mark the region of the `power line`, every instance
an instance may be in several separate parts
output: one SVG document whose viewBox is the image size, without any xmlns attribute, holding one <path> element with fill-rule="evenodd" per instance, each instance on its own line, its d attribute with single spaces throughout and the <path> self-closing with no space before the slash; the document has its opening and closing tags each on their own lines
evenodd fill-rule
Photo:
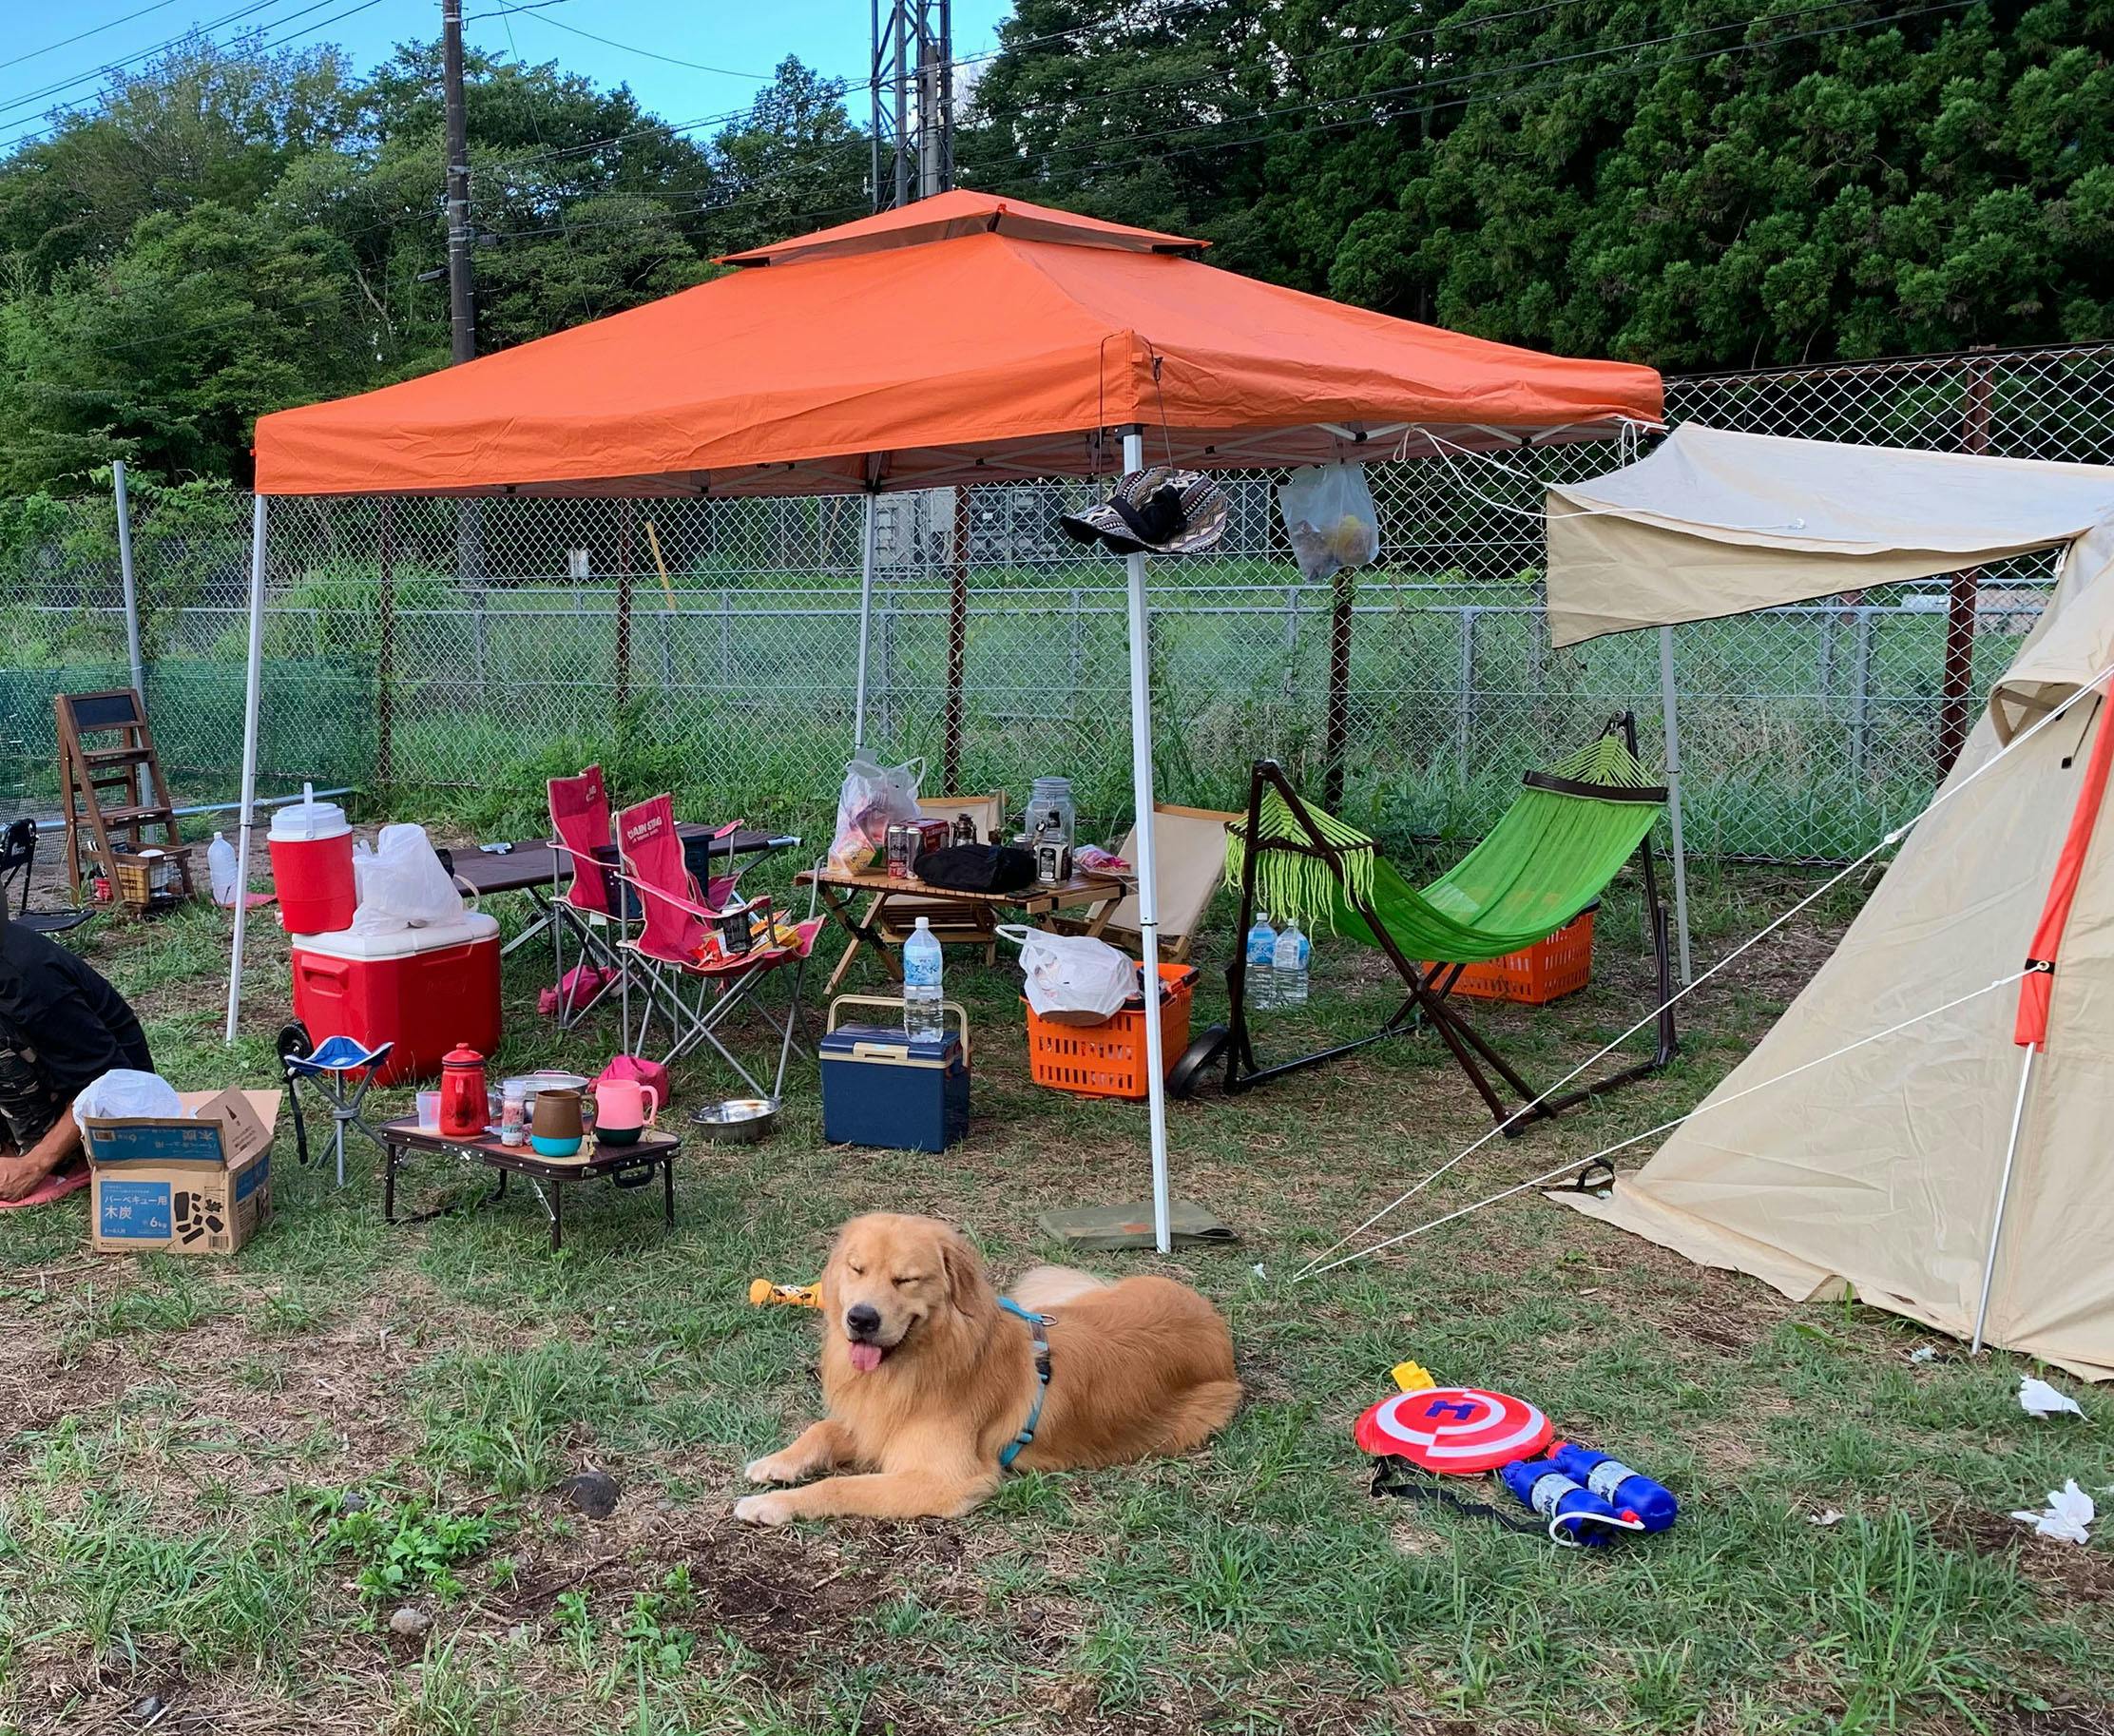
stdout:
<svg viewBox="0 0 2114 1736">
<path fill-rule="evenodd" d="M 16 66 L 91 37 L 175 4 L 177 0 L 153 0 L 153 4 L 43 47 L 0 62 L 0 70 Z"/>
<path fill-rule="evenodd" d="M 668 55 L 592 32 L 526 7 L 512 9 L 520 11 L 534 21 L 577 36 L 649 59 L 692 69 L 764 84 L 775 83 L 776 74 L 764 75 L 702 64 Z"/>
<path fill-rule="evenodd" d="M 1069 146 L 1057 146 L 1038 154 L 1039 168 L 1029 168 L 1008 184 L 1029 184 L 1029 178 L 1059 166 L 1067 175 L 1084 175 L 1104 168 L 1135 166 L 1131 161 L 1105 158 L 1079 165 L 1056 162 L 1084 150 L 1105 150 L 1112 145 L 1133 145 L 1206 131 L 1225 125 L 1248 125 L 1351 103 L 1374 103 L 1588 60 L 1596 60 L 1772 21 L 1839 10 L 1852 0 L 1822 0 L 1817 4 L 1759 19 L 1743 19 L 1703 29 L 1428 79 L 1378 90 L 1265 108 L 1234 121 L 1194 123 L 1160 131 Z M 1983 5 L 1983 0 L 1942 0 L 1938 3 L 1814 31 L 1777 35 L 1650 62 L 1650 68 L 1746 52 Z M 1230 149 L 1281 136 L 1272 132 L 1203 145 L 1156 152 L 1158 160 Z M 1378 124 L 1384 116 L 1373 112 L 1303 127 L 1300 135 Z M 1422 106 L 1425 112 L 1440 112 L 1475 100 L 1472 95 Z M 1508 95 L 1563 86 L 1566 81 L 1545 81 Z"/>
<path fill-rule="evenodd" d="M 237 39 L 259 50 L 279 47 L 381 4 L 383 0 L 365 0 L 283 36 L 263 39 L 266 31 L 278 29 L 331 4 L 333 0 L 314 0 L 313 4 L 240 34 Z M 84 76 L 97 77 L 124 70 L 141 59 L 194 40 L 213 41 L 202 32 L 259 12 L 278 0 L 259 0 L 252 5 L 134 56 Z M 68 112 L 44 125 L 30 125 L 0 141 L 0 153 L 55 135 L 84 108 L 101 100 L 101 93 L 56 105 Z M 0 106 L 0 114 L 21 107 L 38 99 L 30 96 Z M 260 40 L 246 44 L 252 34 Z"/>
<path fill-rule="evenodd" d="M 1374 38 L 1343 42 L 1279 63 L 1283 66 L 1299 66 L 1336 53 L 1355 51 L 1450 29 L 1479 28 L 1586 4 L 1586 0 L 1543 0 L 1543 4 L 1473 18 L 1459 18 Z M 687 133 L 702 126 L 739 119 L 751 111 L 743 106 L 677 123 L 656 123 L 626 132 L 543 153 L 513 158 L 483 167 L 486 173 L 570 154 L 578 154 L 652 135 Z M 1097 23 L 1044 34 L 977 54 L 951 59 L 945 65 L 955 69 L 998 58 L 1035 46 L 1067 40 L 1103 30 L 1105 27 Z M 841 91 L 874 81 L 836 81 Z M 1184 83 L 1181 76 L 1158 83 Z"/>
<path fill-rule="evenodd" d="M 236 23 L 280 4 L 282 0 L 254 0 L 210 22 L 194 25 L 180 33 L 121 58 L 26 92 L 20 96 L 0 103 L 0 115 L 29 106 L 59 93 L 129 68 L 230 23 Z M 273 28 L 289 20 L 279 19 L 259 29 Z M 319 10 L 314 4 L 305 10 Z"/>
</svg>

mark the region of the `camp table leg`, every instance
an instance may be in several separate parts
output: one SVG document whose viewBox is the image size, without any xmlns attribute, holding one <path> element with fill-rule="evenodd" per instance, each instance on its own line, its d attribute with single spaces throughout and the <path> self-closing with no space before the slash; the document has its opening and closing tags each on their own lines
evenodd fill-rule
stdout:
<svg viewBox="0 0 2114 1736">
<path fill-rule="evenodd" d="M 855 956 L 864 948 L 872 948 L 893 979 L 901 982 L 901 967 L 881 936 L 878 926 L 889 895 L 874 892 L 862 918 L 853 908 L 855 894 L 849 894 L 819 880 L 815 886 L 826 907 L 852 937 L 830 978 L 825 993 L 834 993 L 847 974 Z"/>
<path fill-rule="evenodd" d="M 673 1151 L 663 1154 L 662 1161 L 663 1190 L 663 1213 L 665 1225 L 672 1228 L 675 1223 L 675 1202 L 673 1162 Z"/>
</svg>

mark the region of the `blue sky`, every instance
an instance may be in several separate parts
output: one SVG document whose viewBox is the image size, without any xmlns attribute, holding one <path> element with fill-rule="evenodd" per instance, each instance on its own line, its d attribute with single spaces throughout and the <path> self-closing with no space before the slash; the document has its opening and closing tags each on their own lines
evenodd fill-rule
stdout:
<svg viewBox="0 0 2114 1736">
<path fill-rule="evenodd" d="M 742 5 L 715 0 L 557 0 L 544 9 L 507 10 L 523 0 L 465 0 L 468 39 L 491 54 L 558 64 L 605 86 L 627 83 L 649 109 L 678 122 L 741 107 L 786 53 L 855 82 L 865 78 L 871 25 L 869 0 L 765 0 Z M 397 41 L 437 34 L 440 0 L 79 0 L 63 8 L 23 8 L 0 43 L 0 144 L 39 127 L 52 104 L 78 102 L 95 88 L 98 68 L 140 55 L 194 26 L 224 39 L 246 28 L 261 28 L 266 41 L 304 45 L 334 40 L 347 48 L 361 70 L 387 57 Z M 955 55 L 968 57 L 990 49 L 1009 0 L 953 0 Z M 650 55 L 698 64 L 682 67 Z"/>
</svg>

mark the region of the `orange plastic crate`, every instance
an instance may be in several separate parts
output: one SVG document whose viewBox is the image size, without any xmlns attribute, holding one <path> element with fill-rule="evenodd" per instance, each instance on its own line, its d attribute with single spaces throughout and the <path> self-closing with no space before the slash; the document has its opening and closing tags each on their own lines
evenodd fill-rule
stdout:
<svg viewBox="0 0 2114 1736">
<path fill-rule="evenodd" d="M 1031 1078 L 1038 1084 L 1076 1094 L 1140 1100 L 1148 1095 L 1145 1009 L 1124 1009 L 1102 1025 L 1081 1027 L 1055 1023 L 1040 1018 L 1025 1001 Z M 1158 969 L 1167 992 L 1160 1007 L 1163 1064 L 1170 1068 L 1188 1046 L 1191 1004 L 1198 973 L 1194 966 L 1162 963 Z"/>
<path fill-rule="evenodd" d="M 1595 911 L 1591 907 L 1556 933 L 1520 952 L 1466 967 L 1450 993 L 1470 997 L 1501 1000 L 1528 1005 L 1543 1005 L 1585 988 L 1591 978 Z M 1428 964 L 1423 967 L 1427 972 L 1451 968 Z"/>
</svg>

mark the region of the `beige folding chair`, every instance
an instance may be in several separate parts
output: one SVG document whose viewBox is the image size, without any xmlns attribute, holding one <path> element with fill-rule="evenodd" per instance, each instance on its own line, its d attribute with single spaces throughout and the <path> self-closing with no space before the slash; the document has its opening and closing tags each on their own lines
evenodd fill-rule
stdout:
<svg viewBox="0 0 2114 1736">
<path fill-rule="evenodd" d="M 1225 872 L 1226 825 L 1241 818 L 1238 814 L 1162 803 L 1154 804 L 1160 955 L 1164 962 L 1186 962 L 1196 932 Z M 1111 913 L 1102 936 L 1112 944 L 1135 949 L 1142 944 L 1138 930 L 1138 899 L 1132 892 Z M 1115 847 L 1115 854 L 1137 866 L 1135 827 Z"/>
<path fill-rule="evenodd" d="M 986 965 L 996 962 L 995 926 L 1000 915 L 989 904 L 958 901 L 936 896 L 891 897 L 878 930 L 890 944 L 900 946 L 914 929 L 917 916 L 927 917 L 932 932 L 941 943 L 981 945 Z M 946 820 L 951 826 L 965 814 L 975 827 L 977 841 L 984 841 L 1003 827 L 1008 805 L 1005 791 L 983 794 L 921 797 L 917 804 L 922 817 Z"/>
</svg>

